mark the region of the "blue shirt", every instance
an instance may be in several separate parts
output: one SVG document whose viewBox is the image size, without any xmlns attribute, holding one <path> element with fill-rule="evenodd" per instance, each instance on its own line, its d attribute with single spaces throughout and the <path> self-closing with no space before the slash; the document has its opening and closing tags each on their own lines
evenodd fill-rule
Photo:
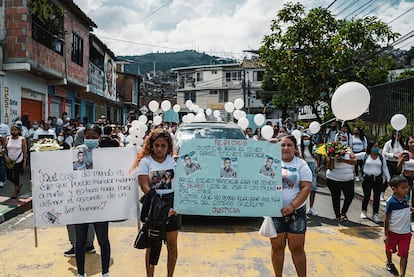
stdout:
<svg viewBox="0 0 414 277">
<path fill-rule="evenodd" d="M 411 216 L 409 204 L 408 205 L 409 200 L 409 196 L 405 195 L 403 200 L 401 201 L 394 196 L 396 195 L 392 195 L 388 200 L 386 205 L 386 209 L 385 211 L 387 215 L 391 215 L 389 225 L 389 231 L 399 234 L 406 234 L 411 232 L 410 226 Z"/>
</svg>

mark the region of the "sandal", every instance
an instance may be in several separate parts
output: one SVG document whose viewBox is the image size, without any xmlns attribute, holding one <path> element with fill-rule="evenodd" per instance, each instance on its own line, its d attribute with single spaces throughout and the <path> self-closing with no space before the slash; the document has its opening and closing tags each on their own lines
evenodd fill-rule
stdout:
<svg viewBox="0 0 414 277">
<path fill-rule="evenodd" d="M 344 221 L 348 221 L 348 217 L 345 215 L 341 215 L 341 219 Z"/>
<path fill-rule="evenodd" d="M 337 223 L 342 223 L 343 222 L 343 218 L 342 217 L 338 217 L 335 219 Z"/>
</svg>

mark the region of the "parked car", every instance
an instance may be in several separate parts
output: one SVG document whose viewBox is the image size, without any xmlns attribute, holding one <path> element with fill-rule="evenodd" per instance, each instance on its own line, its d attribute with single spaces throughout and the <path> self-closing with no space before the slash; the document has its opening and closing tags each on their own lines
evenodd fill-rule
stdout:
<svg viewBox="0 0 414 277">
<path fill-rule="evenodd" d="M 174 148 L 178 153 L 180 148 L 183 141 L 190 140 L 195 138 L 210 139 L 247 139 L 243 131 L 237 124 L 226 122 L 195 122 L 191 123 L 186 123 L 181 125 L 176 131 L 175 136 Z"/>
</svg>

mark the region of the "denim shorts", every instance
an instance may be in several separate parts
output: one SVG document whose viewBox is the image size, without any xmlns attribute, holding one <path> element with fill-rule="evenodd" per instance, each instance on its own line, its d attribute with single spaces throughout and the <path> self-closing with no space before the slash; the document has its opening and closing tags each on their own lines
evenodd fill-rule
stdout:
<svg viewBox="0 0 414 277">
<path fill-rule="evenodd" d="M 306 206 L 303 206 L 295 211 L 293 214 L 285 217 L 273 217 L 273 220 L 277 233 L 287 233 L 302 234 L 306 232 L 307 225 L 306 210 Z"/>
</svg>

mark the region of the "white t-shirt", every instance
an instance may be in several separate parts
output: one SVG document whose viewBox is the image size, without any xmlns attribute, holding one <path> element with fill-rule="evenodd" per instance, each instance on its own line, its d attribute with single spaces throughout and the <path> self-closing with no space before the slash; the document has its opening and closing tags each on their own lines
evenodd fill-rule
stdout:
<svg viewBox="0 0 414 277">
<path fill-rule="evenodd" d="M 172 182 L 174 178 L 175 173 L 175 169 L 176 163 L 174 159 L 171 155 L 167 155 L 167 158 L 161 163 L 154 160 L 151 156 L 147 156 L 141 159 L 137 169 L 137 175 L 147 175 L 149 179 L 149 185 L 151 189 L 155 189 L 157 193 L 161 195 L 173 192 Z"/>
<path fill-rule="evenodd" d="M 340 162 L 335 159 L 335 164 L 333 169 L 328 169 L 326 172 L 326 177 L 330 179 L 335 181 L 339 181 L 343 182 L 353 180 L 354 176 L 354 165 L 349 164 L 344 162 Z M 350 154 L 344 154 L 346 155 L 342 158 L 345 160 L 350 160 Z"/>
<path fill-rule="evenodd" d="M 283 206 L 285 206 L 292 202 L 300 191 L 300 181 L 307 181 L 312 182 L 312 177 L 313 179 L 312 173 L 309 167 L 305 161 L 295 156 L 292 161 L 288 162 L 281 161 L 282 173 L 283 195 Z M 306 204 L 305 200 L 300 206 L 295 208 L 299 208 Z"/>
</svg>

